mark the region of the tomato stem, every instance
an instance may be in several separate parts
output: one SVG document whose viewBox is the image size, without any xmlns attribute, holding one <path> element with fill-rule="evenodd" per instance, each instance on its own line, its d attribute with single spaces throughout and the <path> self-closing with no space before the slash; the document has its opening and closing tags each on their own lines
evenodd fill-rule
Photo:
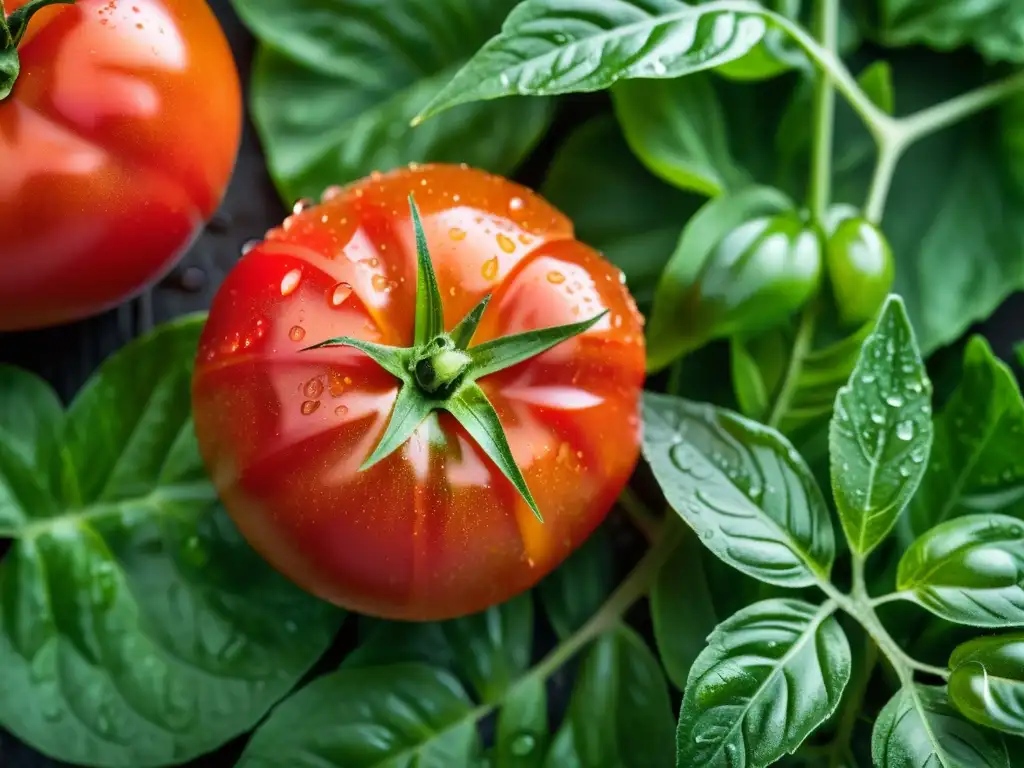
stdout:
<svg viewBox="0 0 1024 768">
<path fill-rule="evenodd" d="M 0 0 L 0 102 L 9 96 L 20 73 L 20 60 L 17 49 L 25 34 L 29 23 L 36 12 L 47 6 L 56 4 L 73 5 L 77 0 L 31 0 L 8 15 L 2 1 Z"/>
</svg>

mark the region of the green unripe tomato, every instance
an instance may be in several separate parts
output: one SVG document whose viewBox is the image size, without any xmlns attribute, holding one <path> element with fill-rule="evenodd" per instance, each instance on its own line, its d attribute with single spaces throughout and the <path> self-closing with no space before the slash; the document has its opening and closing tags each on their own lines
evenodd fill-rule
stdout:
<svg viewBox="0 0 1024 768">
<path fill-rule="evenodd" d="M 846 327 L 858 327 L 873 319 L 892 288 L 895 275 L 895 266 L 891 248 L 880 229 L 862 217 L 852 216 L 833 220 L 827 228 L 829 232 L 826 247 L 826 267 L 839 322 Z"/>
<path fill-rule="evenodd" d="M 822 238 L 820 233 L 795 212 L 753 218 L 732 230 L 721 239 L 704 263 L 696 287 L 700 312 L 714 329 L 714 336 L 722 337 L 742 332 L 756 332 L 774 327 L 802 308 L 818 289 L 822 268 Z"/>
</svg>

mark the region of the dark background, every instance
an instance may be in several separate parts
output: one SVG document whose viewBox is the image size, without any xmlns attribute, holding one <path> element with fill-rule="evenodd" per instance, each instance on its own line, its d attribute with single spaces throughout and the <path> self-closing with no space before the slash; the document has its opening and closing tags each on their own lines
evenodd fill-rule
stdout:
<svg viewBox="0 0 1024 768">
<path fill-rule="evenodd" d="M 105 314 L 75 324 L 26 333 L 0 334 L 0 362 L 22 366 L 46 378 L 64 400 L 68 402 L 99 364 L 122 345 L 172 317 L 208 308 L 223 278 L 239 258 L 242 245 L 280 223 L 287 212 L 269 178 L 257 136 L 247 113 L 236 167 L 222 206 L 177 267 L 160 283 L 142 295 Z M 564 102 L 553 129 L 516 178 L 531 186 L 539 186 L 551 155 L 568 130 L 604 100 L 599 96 Z M 1013 345 L 1024 339 L 1024 294 L 1017 294 L 983 324 L 973 330 L 985 333 L 999 356 L 1011 361 Z M 209 0 L 231 45 L 247 99 L 254 41 L 232 10 L 229 0 Z M 67 764 L 48 760 L 0 729 L 0 768 L 58 768 Z M 626 571 L 642 545 L 635 532 L 614 515 L 610 520 L 617 551 L 622 557 L 615 570 Z M 218 751 L 188 764 L 189 768 L 225 768 L 234 764 L 246 741 L 245 735 Z M 354 640 L 355 621 L 349 620 L 335 646 L 310 674 L 314 675 L 335 667 Z M 929 364 L 937 376 L 957 368 L 961 344 L 935 354 Z M 565 669 L 551 679 L 552 709 L 560 709 L 567 699 L 571 674 Z M 551 643 L 551 637 L 538 637 L 538 650 Z M 638 611 L 642 631 L 647 616 Z"/>
</svg>

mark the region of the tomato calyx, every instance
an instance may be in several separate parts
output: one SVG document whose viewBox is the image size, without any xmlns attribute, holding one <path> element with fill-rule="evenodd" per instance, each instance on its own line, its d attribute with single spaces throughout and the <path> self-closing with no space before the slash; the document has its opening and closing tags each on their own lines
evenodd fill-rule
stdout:
<svg viewBox="0 0 1024 768">
<path fill-rule="evenodd" d="M 499 417 L 477 380 L 525 361 L 589 329 L 607 314 L 607 310 L 585 321 L 500 337 L 474 346 L 470 343 L 491 298 L 489 293 L 449 332 L 444 331 L 443 306 L 420 215 L 411 194 L 409 201 L 417 248 L 417 282 L 414 342 L 412 347 L 387 346 L 351 337 L 333 338 L 305 348 L 303 352 L 333 346 L 347 346 L 360 350 L 402 382 L 386 428 L 374 450 L 361 466 L 360 471 L 368 469 L 400 448 L 435 410 L 446 410 L 457 420 L 514 486 L 541 522 L 543 517 L 514 458 Z"/>
<path fill-rule="evenodd" d="M 0 0 L 0 102 L 9 96 L 20 73 L 20 60 L 17 49 L 24 36 L 32 16 L 43 7 L 56 4 L 72 5 L 77 0 L 31 0 L 12 13 L 8 15 L 4 7 L 3 0 Z"/>
</svg>

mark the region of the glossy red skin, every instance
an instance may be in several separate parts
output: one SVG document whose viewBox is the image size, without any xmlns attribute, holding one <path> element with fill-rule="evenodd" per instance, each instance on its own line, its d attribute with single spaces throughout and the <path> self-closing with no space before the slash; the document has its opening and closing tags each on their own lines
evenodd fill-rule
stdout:
<svg viewBox="0 0 1024 768">
<path fill-rule="evenodd" d="M 208 5 L 200 0 L 78 0 L 77 4 L 48 6 L 34 15 L 19 51 L 23 68 L 11 96 L 0 102 L 0 331 L 50 326 L 98 313 L 141 291 L 170 269 L 218 206 L 232 171 L 240 139 L 241 99 L 237 72 L 226 40 Z M 6 11 L 13 12 L 27 0 L 6 0 Z"/>
<path fill-rule="evenodd" d="M 639 408 L 645 361 L 642 320 L 618 270 L 573 237 L 572 223 L 533 192 L 504 179 L 462 166 L 419 166 L 367 179 L 292 217 L 240 260 L 215 298 L 201 343 L 193 385 L 194 416 L 201 451 L 226 507 L 245 536 L 276 568 L 315 595 L 365 614 L 407 620 L 443 619 L 478 611 L 529 588 L 570 554 L 604 518 L 636 465 L 640 433 Z M 448 330 L 489 291 L 494 295 L 473 341 L 576 321 L 611 310 L 593 329 L 511 369 L 479 379 L 504 424 L 511 447 L 545 519 L 540 523 L 511 485 L 449 414 L 439 414 L 406 445 L 369 471 L 356 471 L 380 437 L 397 392 L 397 380 L 362 353 L 344 346 L 301 352 L 302 347 L 342 334 L 407 347 L 413 337 L 416 258 L 407 195 L 416 194 L 444 302 Z M 338 307 L 332 305 L 336 285 L 345 282 L 354 290 Z"/>
</svg>

